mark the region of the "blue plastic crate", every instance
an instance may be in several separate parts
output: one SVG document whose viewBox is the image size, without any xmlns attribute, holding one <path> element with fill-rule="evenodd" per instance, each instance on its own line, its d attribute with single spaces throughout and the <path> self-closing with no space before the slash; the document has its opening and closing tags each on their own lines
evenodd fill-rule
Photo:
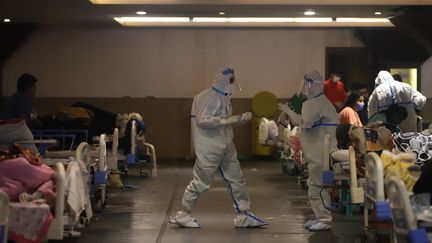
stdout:
<svg viewBox="0 0 432 243">
<path fill-rule="evenodd" d="M 47 147 L 48 149 L 48 144 L 42 143 L 39 145 L 39 149 L 38 149 L 41 156 L 44 156 L 46 153 Z"/>
<path fill-rule="evenodd" d="M 126 163 L 129 165 L 135 164 L 136 162 L 136 156 L 133 154 L 129 153 L 126 157 Z"/>
<path fill-rule="evenodd" d="M 94 183 L 95 185 L 99 185 L 106 184 L 107 175 L 107 171 L 96 171 L 94 177 Z"/>
<path fill-rule="evenodd" d="M 384 201 L 379 201 L 375 203 L 376 211 L 376 215 L 378 219 L 383 220 L 390 220 L 391 218 L 391 209 L 389 203 Z"/>
<path fill-rule="evenodd" d="M 334 179 L 334 175 L 333 171 L 324 171 L 323 174 L 323 184 L 326 185 L 333 185 Z"/>
<path fill-rule="evenodd" d="M 2 240 L 4 239 L 6 234 L 8 233 L 6 232 L 5 231 L 5 225 L 0 225 L 0 241 L 4 241 Z"/>
<path fill-rule="evenodd" d="M 428 243 L 429 241 L 428 239 L 426 230 L 423 228 L 418 228 L 420 229 L 411 230 L 409 233 L 409 237 L 410 243 Z"/>
</svg>

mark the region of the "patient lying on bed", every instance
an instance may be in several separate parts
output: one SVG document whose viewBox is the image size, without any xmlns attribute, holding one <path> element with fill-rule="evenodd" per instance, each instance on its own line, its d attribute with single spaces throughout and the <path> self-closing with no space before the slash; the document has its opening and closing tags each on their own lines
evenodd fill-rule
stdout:
<svg viewBox="0 0 432 243">
<path fill-rule="evenodd" d="M 19 145 L 12 145 L 8 151 L 0 151 L 0 190 L 4 191 L 9 197 L 10 201 L 15 202 L 26 202 L 33 201 L 37 203 L 47 203 L 52 207 L 54 206 L 55 202 L 54 181 L 55 171 L 47 165 L 42 164 L 40 158 L 29 150 Z"/>
</svg>

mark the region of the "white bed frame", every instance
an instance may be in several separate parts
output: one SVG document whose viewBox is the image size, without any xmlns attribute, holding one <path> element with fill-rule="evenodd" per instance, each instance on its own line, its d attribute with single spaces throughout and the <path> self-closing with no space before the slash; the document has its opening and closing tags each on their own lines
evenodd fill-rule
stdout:
<svg viewBox="0 0 432 243">
<path fill-rule="evenodd" d="M 137 143 L 141 141 L 142 145 L 146 148 L 146 153 L 150 155 L 152 165 L 151 172 L 151 176 L 153 177 L 157 177 L 157 164 L 156 153 L 154 145 L 150 144 L 145 141 L 145 137 L 142 139 L 138 139 L 137 136 L 137 130 L 136 121 L 134 120 L 132 121 L 131 134 L 131 154 L 133 159 L 137 158 L 136 157 L 136 153 Z"/>
<path fill-rule="evenodd" d="M 382 162 L 379 156 L 374 152 L 369 152 L 366 156 L 366 162 L 365 160 L 366 168 L 365 198 L 364 217 L 364 224 L 367 228 L 369 225 L 368 209 L 376 208 L 376 215 L 378 219 L 382 220 L 386 220 L 391 219 L 391 215 L 389 203 L 385 200 L 384 181 L 384 171 Z"/>
<path fill-rule="evenodd" d="M 108 159 L 108 169 L 111 170 L 117 170 L 118 168 L 118 162 L 119 158 L 118 153 L 119 133 L 118 128 L 115 128 L 113 133 L 112 140 L 112 146 L 111 155 Z"/>
<path fill-rule="evenodd" d="M 390 202 L 392 214 L 393 224 L 393 236 L 394 242 L 421 243 L 429 243 L 426 230 L 423 228 L 418 228 L 418 222 L 416 217 L 412 209 L 410 201 L 408 192 L 403 181 L 401 181 L 398 177 L 394 176 L 390 176 L 386 181 L 386 187 L 388 198 Z"/>
<path fill-rule="evenodd" d="M 7 243 L 8 228 L 9 212 L 9 199 L 6 193 L 0 191 L 0 243 Z"/>
</svg>

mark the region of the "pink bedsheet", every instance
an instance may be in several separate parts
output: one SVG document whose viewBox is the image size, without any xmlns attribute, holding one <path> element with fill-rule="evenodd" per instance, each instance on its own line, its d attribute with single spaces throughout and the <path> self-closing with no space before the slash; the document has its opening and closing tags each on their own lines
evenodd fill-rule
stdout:
<svg viewBox="0 0 432 243">
<path fill-rule="evenodd" d="M 4 191 L 8 195 L 11 202 L 17 202 L 20 194 L 24 192 L 31 194 L 37 191 L 41 192 L 51 205 L 52 207 L 55 201 L 54 184 L 53 182 L 55 174 L 54 170 L 48 166 L 43 164 L 39 165 L 32 165 L 24 158 L 21 157 L 17 158 L 0 161 L 0 190 Z"/>
</svg>

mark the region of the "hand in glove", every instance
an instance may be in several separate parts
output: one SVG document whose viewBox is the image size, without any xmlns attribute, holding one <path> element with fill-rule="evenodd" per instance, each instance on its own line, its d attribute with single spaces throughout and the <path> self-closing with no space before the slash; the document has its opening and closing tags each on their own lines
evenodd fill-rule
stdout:
<svg viewBox="0 0 432 243">
<path fill-rule="evenodd" d="M 241 119 L 241 115 L 234 115 L 236 116 L 232 116 L 226 119 L 222 119 L 221 122 L 221 124 L 225 125 L 229 125 L 239 123 Z"/>
<path fill-rule="evenodd" d="M 288 103 L 286 104 L 278 103 L 278 109 L 283 112 L 289 115 L 290 114 L 292 113 L 290 112 L 294 112 L 293 110 Z"/>
<path fill-rule="evenodd" d="M 252 115 L 253 116 L 251 112 L 247 112 L 240 115 L 240 122 L 244 123 L 252 119 Z"/>
<path fill-rule="evenodd" d="M 221 122 L 224 125 L 229 125 L 241 123 L 244 123 L 248 121 L 252 118 L 252 113 L 248 112 L 238 115 L 232 116 L 226 119 L 222 119 Z"/>
</svg>

